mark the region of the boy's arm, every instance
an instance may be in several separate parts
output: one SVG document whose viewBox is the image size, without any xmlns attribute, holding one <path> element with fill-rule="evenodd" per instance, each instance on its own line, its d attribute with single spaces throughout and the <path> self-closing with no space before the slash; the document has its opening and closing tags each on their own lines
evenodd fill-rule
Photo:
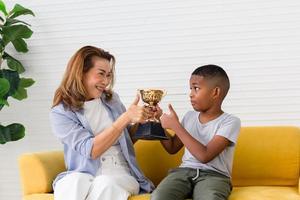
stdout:
<svg viewBox="0 0 300 200">
<path fill-rule="evenodd" d="M 181 139 L 182 142 L 185 146 L 190 152 L 193 156 L 203 163 L 206 163 L 212 160 L 226 148 L 230 143 L 230 141 L 226 138 L 222 136 L 216 135 L 212 138 L 212 139 L 206 146 L 202 144 L 194 138 L 182 127 L 180 123 L 174 127 L 174 131 L 175 131 L 177 136 Z"/>
<path fill-rule="evenodd" d="M 222 136 L 217 135 L 213 137 L 213 138 L 206 146 L 202 144 L 190 135 L 180 123 L 177 116 L 176 112 L 174 110 L 171 105 L 169 105 L 170 113 L 171 114 L 163 114 L 160 119 L 163 127 L 165 128 L 169 128 L 175 131 L 176 135 L 178 138 L 185 146 L 191 153 L 193 156 L 203 163 L 207 163 L 213 159 L 219 154 L 230 144 L 229 140 Z"/>
<path fill-rule="evenodd" d="M 161 143 L 164 148 L 168 153 L 173 154 L 177 153 L 183 146 L 183 144 L 180 139 L 179 139 L 177 135 L 171 135 L 167 132 L 169 131 L 167 129 L 165 132 L 167 136 L 168 134 L 169 139 L 167 140 L 160 140 Z"/>
<path fill-rule="evenodd" d="M 133 138 L 135 137 L 134 136 L 137 130 L 139 124 L 137 122 L 136 124 L 130 125 L 128 129 L 130 136 L 131 139 L 133 144 L 138 140 Z"/>
</svg>

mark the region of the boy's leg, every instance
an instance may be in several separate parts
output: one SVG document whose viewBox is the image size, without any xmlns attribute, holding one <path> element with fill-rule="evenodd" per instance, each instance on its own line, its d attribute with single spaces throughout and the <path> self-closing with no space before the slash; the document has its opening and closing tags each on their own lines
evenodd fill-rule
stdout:
<svg viewBox="0 0 300 200">
<path fill-rule="evenodd" d="M 169 172 L 167 178 L 166 176 L 153 192 L 151 195 L 151 200 L 183 200 L 188 197 L 191 193 L 192 189 L 192 183 L 190 178 L 189 177 L 190 173 L 190 169 L 186 168 L 177 168 Z"/>
<path fill-rule="evenodd" d="M 200 173 L 200 177 L 195 180 L 195 186 L 193 192 L 193 200 L 227 200 L 231 192 L 231 187 L 232 189 L 230 178 L 227 177 L 213 172 L 205 172 L 201 171 Z"/>
</svg>

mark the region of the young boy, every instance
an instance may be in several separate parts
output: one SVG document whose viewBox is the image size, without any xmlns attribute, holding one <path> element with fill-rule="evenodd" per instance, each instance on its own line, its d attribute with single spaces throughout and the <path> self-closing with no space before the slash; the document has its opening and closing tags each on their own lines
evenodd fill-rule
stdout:
<svg viewBox="0 0 300 200">
<path fill-rule="evenodd" d="M 226 200 L 230 194 L 232 188 L 231 181 L 231 174 L 234 148 L 240 128 L 241 123 L 239 118 L 224 112 L 221 107 L 224 99 L 229 89 L 230 85 L 229 79 L 226 73 L 221 67 L 214 65 L 206 65 L 196 69 L 192 74 L 190 78 L 190 98 L 194 111 L 190 111 L 186 113 L 181 123 L 179 122 L 178 117 L 171 105 L 169 105 L 170 114 L 163 114 L 160 118 L 162 127 L 166 129 L 171 129 L 175 132 L 175 136 L 169 138 L 169 140 L 161 141 L 164 148 L 171 154 L 176 154 L 184 145 L 185 151 L 182 160 L 182 164 L 177 168 L 170 171 L 167 177 L 163 179 L 151 196 L 151 200 L 183 200 L 190 197 L 194 200 Z"/>
</svg>

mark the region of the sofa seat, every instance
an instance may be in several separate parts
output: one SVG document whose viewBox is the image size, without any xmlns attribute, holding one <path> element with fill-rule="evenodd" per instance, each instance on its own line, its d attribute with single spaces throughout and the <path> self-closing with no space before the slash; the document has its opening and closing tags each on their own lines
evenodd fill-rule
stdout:
<svg viewBox="0 0 300 200">
<path fill-rule="evenodd" d="M 234 187 L 229 199 L 227 200 L 272 200 L 276 199 L 285 200 L 300 200 L 300 197 L 298 191 L 298 187 L 291 187 L 269 186 L 250 186 L 248 187 Z M 53 194 L 35 194 L 31 195 L 28 195 L 23 198 L 23 200 L 54 200 Z M 150 200 L 150 194 L 142 194 L 144 195 L 139 195 L 130 197 L 129 200 Z"/>
<path fill-rule="evenodd" d="M 300 200 L 300 196 L 298 191 L 298 187 L 292 187 L 272 186 L 249 186 L 247 187 L 234 187 L 229 199 L 230 200 L 282 200 Z"/>
<path fill-rule="evenodd" d="M 233 190 L 228 200 L 300 200 L 299 190 L 300 148 L 300 130 L 298 127 L 278 126 L 272 126 L 270 127 L 242 127 L 236 146 L 233 164 L 232 178 Z M 20 156 L 19 162 L 22 188 L 23 194 L 23 200 L 53 200 L 53 195 L 52 182 L 59 172 L 65 171 L 63 152 L 59 151 L 53 151 L 51 152 L 45 152 L 24 154 Z M 147 177 L 156 185 L 166 176 L 169 169 L 176 167 L 180 164 L 183 150 L 174 155 L 169 155 L 163 148 L 159 141 L 144 141 L 140 140 L 135 144 L 135 148 L 137 160 L 141 168 Z M 150 194 L 131 196 L 128 200 L 150 200 Z"/>
<path fill-rule="evenodd" d="M 36 194 L 28 195 L 23 197 L 23 200 L 54 200 L 54 195 L 51 193 L 47 193 L 49 194 Z M 128 200 L 150 200 L 150 194 L 141 194 L 143 195 L 138 195 L 130 197 Z"/>
</svg>

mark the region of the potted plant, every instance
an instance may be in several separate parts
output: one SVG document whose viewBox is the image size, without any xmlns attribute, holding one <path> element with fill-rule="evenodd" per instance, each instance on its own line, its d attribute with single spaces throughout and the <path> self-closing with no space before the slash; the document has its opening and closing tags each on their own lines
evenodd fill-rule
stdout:
<svg viewBox="0 0 300 200">
<path fill-rule="evenodd" d="M 27 44 L 24 40 L 30 38 L 33 32 L 30 28 L 30 24 L 27 23 L 16 18 L 20 16 L 25 15 L 30 15 L 34 16 L 34 13 L 30 10 L 18 4 L 15 4 L 12 10 L 8 11 L 6 9 L 5 3 L 1 0 L 0 1 L 0 69 L 0 111 L 5 106 L 9 106 L 8 99 L 10 97 L 20 100 L 27 98 L 27 88 L 34 84 L 34 80 L 30 78 L 25 78 L 20 76 L 25 70 L 21 62 L 12 56 L 11 53 L 7 52 L 7 46 L 11 44 L 14 48 L 9 49 L 15 49 L 17 52 L 24 53 L 28 52 Z M 12 141 L 18 140 L 24 137 L 25 133 L 25 127 L 21 124 L 17 123 L 13 123 L 6 126 L 0 123 L 0 144 L 3 144 L 7 142 Z"/>
</svg>

